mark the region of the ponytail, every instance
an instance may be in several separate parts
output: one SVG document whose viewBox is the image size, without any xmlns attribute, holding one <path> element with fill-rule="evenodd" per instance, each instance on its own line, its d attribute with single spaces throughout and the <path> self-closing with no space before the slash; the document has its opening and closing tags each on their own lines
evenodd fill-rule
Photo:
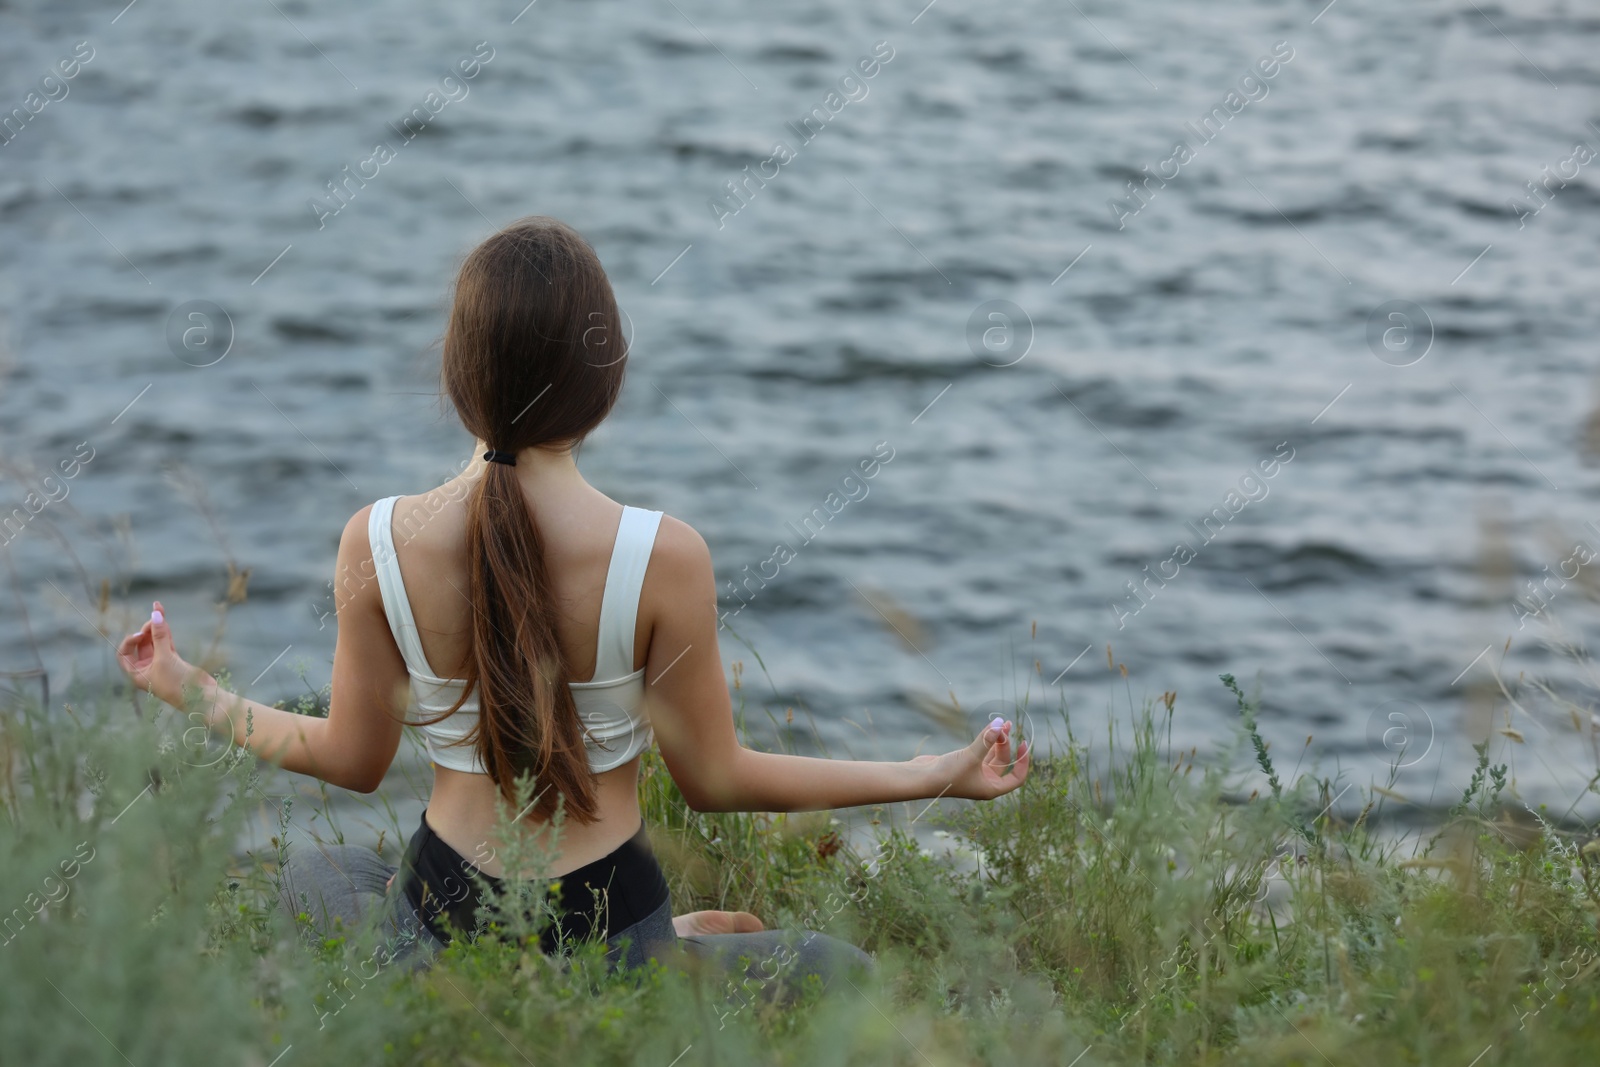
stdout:
<svg viewBox="0 0 1600 1067">
<path fill-rule="evenodd" d="M 489 462 L 468 498 L 467 541 L 470 581 L 472 653 L 466 666 L 466 687 L 453 712 L 475 691 L 480 709 L 475 735 L 476 755 L 504 797 L 513 802 L 516 778 L 526 773 L 535 776 L 537 795 L 533 810 L 547 819 L 563 797 L 565 813 L 583 822 L 593 822 L 598 810 L 595 783 L 554 625 L 554 599 L 535 520 L 512 467 Z"/>
</svg>

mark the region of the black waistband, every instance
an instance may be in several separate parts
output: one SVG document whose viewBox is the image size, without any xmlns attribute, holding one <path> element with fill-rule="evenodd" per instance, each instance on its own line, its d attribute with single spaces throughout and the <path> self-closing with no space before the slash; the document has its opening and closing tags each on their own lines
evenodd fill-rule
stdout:
<svg viewBox="0 0 1600 1067">
<path fill-rule="evenodd" d="M 620 932 L 654 912 L 670 899 L 667 884 L 642 823 L 638 832 L 607 856 L 559 876 L 560 887 L 556 897 L 558 929 L 546 930 L 541 940 L 545 952 L 555 951 L 562 938 L 578 940 Z M 447 945 L 454 936 L 471 935 L 479 912 L 485 905 L 484 896 L 473 876 L 497 892 L 504 879 L 485 874 L 437 835 L 427 823 L 425 812 L 401 862 L 401 891 L 433 933 Z"/>
</svg>

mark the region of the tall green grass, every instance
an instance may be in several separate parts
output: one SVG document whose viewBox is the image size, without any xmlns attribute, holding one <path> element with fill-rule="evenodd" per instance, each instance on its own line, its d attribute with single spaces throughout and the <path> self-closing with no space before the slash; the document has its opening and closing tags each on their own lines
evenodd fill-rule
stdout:
<svg viewBox="0 0 1600 1067">
<path fill-rule="evenodd" d="M 1283 776 L 1254 726 L 1256 702 L 1228 678 L 1240 706 L 1239 741 L 1255 762 L 1206 765 L 1170 747 L 1171 695 L 1113 723 L 1109 756 L 1079 740 L 1064 708 L 1049 713 L 1066 737 L 1020 791 L 995 803 L 852 812 L 859 833 L 825 813 L 802 815 L 694 814 L 657 760 L 645 764 L 643 802 L 680 911 L 705 907 L 753 910 L 772 926 L 812 926 L 855 941 L 881 960 L 872 978 L 783 1006 L 729 979 L 675 965 L 611 975 L 591 948 L 563 964 L 507 940 L 454 945 L 426 972 L 383 965 L 363 930 L 311 944 L 275 908 L 274 874 L 291 823 L 251 758 L 193 759 L 177 716 L 135 720 L 111 693 L 52 710 L 15 706 L 0 722 L 0 1060 L 9 1064 L 207 1065 L 392 1064 L 1028 1064 L 1593 1064 L 1600 1044 L 1600 892 L 1585 836 L 1546 824 L 1513 840 L 1496 823 L 1505 775 L 1482 750 L 1479 769 L 1431 843 L 1408 850 L 1368 825 L 1384 795 L 1373 789 L 1353 822 L 1331 813 L 1331 786 L 1309 774 Z M 236 849 L 247 822 L 266 818 L 281 828 L 273 846 L 241 858 Z"/>
</svg>

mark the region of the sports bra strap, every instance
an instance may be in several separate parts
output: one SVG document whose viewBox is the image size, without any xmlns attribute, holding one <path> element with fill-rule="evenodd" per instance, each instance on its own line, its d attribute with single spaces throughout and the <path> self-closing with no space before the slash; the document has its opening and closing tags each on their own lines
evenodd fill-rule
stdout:
<svg viewBox="0 0 1600 1067">
<path fill-rule="evenodd" d="M 635 673 L 633 668 L 637 617 L 641 590 L 661 518 L 662 512 L 625 506 L 617 532 L 615 545 L 610 561 L 600 612 L 594 681 L 599 682 L 621 679 Z"/>
<path fill-rule="evenodd" d="M 373 556 L 373 563 L 388 623 L 407 666 L 412 673 L 436 678 L 424 655 L 413 613 L 404 586 L 393 539 L 392 518 L 397 497 L 389 497 L 373 503 L 369 520 L 369 538 Z"/>
</svg>

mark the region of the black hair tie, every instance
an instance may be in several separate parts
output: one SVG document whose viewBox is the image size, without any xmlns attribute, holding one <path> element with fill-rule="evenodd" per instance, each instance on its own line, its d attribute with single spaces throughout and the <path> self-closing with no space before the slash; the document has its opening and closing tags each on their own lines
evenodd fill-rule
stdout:
<svg viewBox="0 0 1600 1067">
<path fill-rule="evenodd" d="M 484 453 L 483 457 L 484 461 L 504 464 L 510 466 L 515 466 L 516 462 L 516 453 L 490 449 Z"/>
</svg>

